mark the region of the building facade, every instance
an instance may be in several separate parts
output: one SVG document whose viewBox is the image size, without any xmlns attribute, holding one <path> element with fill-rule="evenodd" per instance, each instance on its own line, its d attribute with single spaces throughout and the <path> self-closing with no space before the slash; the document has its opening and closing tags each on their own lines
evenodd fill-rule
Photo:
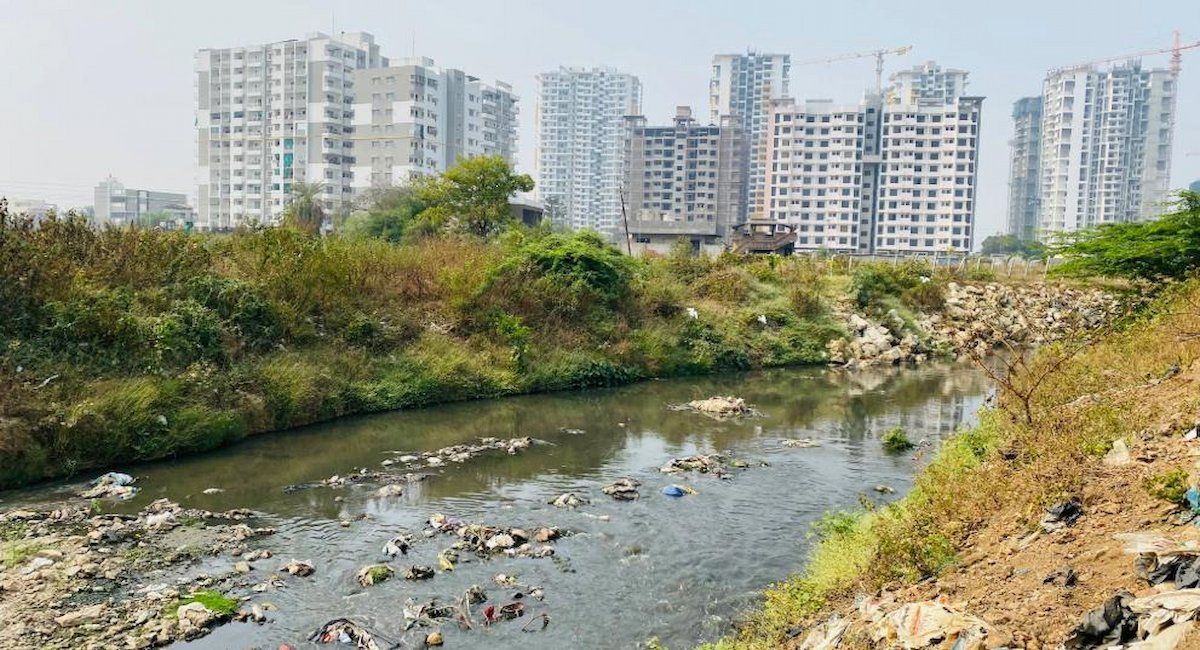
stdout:
<svg viewBox="0 0 1200 650">
<path fill-rule="evenodd" d="M 678 106 L 673 124 L 664 126 L 648 126 L 644 116 L 626 117 L 624 190 L 630 234 L 638 244 L 671 244 L 680 236 L 689 236 L 705 245 L 719 245 L 728 235 L 731 227 L 745 220 L 745 205 L 741 202 L 745 185 L 743 166 L 746 150 L 740 127 L 732 117 L 724 116 L 720 125 L 701 125 L 693 118 L 690 107 Z"/>
<path fill-rule="evenodd" d="M 168 222 L 174 225 L 192 224 L 196 218 L 195 212 L 189 204 L 186 194 L 127 188 L 111 175 L 94 188 L 94 217 L 96 225 L 111 225 L 115 226 L 132 225 L 158 225 L 162 222 Z"/>
<path fill-rule="evenodd" d="M 316 32 L 304 38 L 244 47 L 199 50 L 195 58 L 195 80 L 198 165 L 197 187 L 198 217 L 202 228 L 225 229 L 244 223 L 276 223 L 290 199 L 293 182 L 321 183 L 323 203 L 330 212 L 347 208 L 352 198 L 354 105 L 354 71 L 382 67 L 388 65 L 370 33 L 344 33 L 334 36 Z"/>
<path fill-rule="evenodd" d="M 1145 69 L 1135 60 L 1103 70 L 1088 67 L 1050 71 L 1043 84 L 1038 235 L 1042 237 L 1105 223 L 1126 222 L 1152 218 L 1160 214 L 1169 192 L 1170 162 L 1176 103 L 1176 75 L 1167 69 Z"/>
<path fill-rule="evenodd" d="M 430 58 L 394 61 L 387 67 L 362 68 L 354 72 L 353 132 L 352 136 L 353 186 L 357 192 L 369 188 L 404 183 L 421 176 L 444 172 L 459 159 L 483 155 L 499 155 L 514 165 L 516 152 L 517 98 L 508 84 L 501 82 L 489 84 L 460 70 L 437 67 Z"/>
<path fill-rule="evenodd" d="M 624 142 L 625 116 L 641 114 L 641 84 L 636 76 L 607 68 L 563 68 L 537 75 L 535 175 L 539 197 L 561 214 L 554 217 L 562 224 L 575 229 L 590 228 L 615 237 L 617 224 L 621 217 L 621 192 L 624 180 Z"/>
<path fill-rule="evenodd" d="M 1009 141 L 1010 151 L 1007 228 L 1008 233 L 1026 241 L 1037 238 L 1039 210 L 1042 110 L 1042 97 L 1022 97 L 1014 103 L 1012 115 L 1014 124 L 1013 138 Z"/>
<path fill-rule="evenodd" d="M 857 105 L 837 105 L 825 99 L 801 104 L 787 98 L 773 103 L 769 118 L 770 136 L 766 142 L 769 165 L 765 211 L 766 221 L 795 225 L 796 250 L 824 250 L 858 253 L 936 253 L 969 251 L 973 245 L 976 184 L 982 97 L 955 96 L 948 104 L 940 97 L 917 97 L 917 103 L 893 103 L 870 93 Z"/>
<path fill-rule="evenodd" d="M 748 206 L 749 217 L 761 214 L 764 208 L 767 168 L 766 141 L 771 100 L 789 96 L 791 55 L 759 53 L 751 51 L 745 54 L 718 54 L 713 57 L 709 96 L 710 122 L 718 124 L 722 116 L 732 116 L 749 141 L 748 155 L 743 163 L 746 179 L 746 197 L 742 202 Z"/>
<path fill-rule="evenodd" d="M 962 70 L 943 68 L 933 61 L 929 61 L 923 64 L 889 75 L 889 87 L 886 93 L 887 103 L 905 105 L 950 105 L 958 98 L 966 95 L 967 72 Z"/>
</svg>

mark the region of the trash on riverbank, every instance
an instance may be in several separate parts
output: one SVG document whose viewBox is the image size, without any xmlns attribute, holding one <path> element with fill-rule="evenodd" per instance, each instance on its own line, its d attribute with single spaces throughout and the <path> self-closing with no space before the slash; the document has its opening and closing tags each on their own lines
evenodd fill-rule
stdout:
<svg viewBox="0 0 1200 650">
<path fill-rule="evenodd" d="M 394 557 L 398 555 L 407 555 L 409 549 L 411 548 L 412 540 L 411 536 L 405 534 L 395 536 L 387 541 L 384 545 L 382 549 L 383 554 L 389 557 Z"/>
<path fill-rule="evenodd" d="M 1200 587 L 1200 544 L 1193 540 L 1182 542 L 1176 542 L 1156 533 L 1125 533 L 1113 537 L 1125 543 L 1124 552 L 1137 555 L 1135 562 L 1135 573 L 1153 587 L 1170 581 L 1176 589 Z"/>
<path fill-rule="evenodd" d="M 585 505 L 589 503 L 587 499 L 579 497 L 573 493 L 564 493 L 549 502 L 550 504 L 560 508 L 573 508 L 581 505 Z"/>
<path fill-rule="evenodd" d="M 1112 466 L 1119 466 L 1128 465 L 1131 461 L 1131 455 L 1127 445 L 1123 439 L 1119 438 L 1113 441 L 1110 449 L 1103 458 L 1102 461 L 1105 465 Z"/>
<path fill-rule="evenodd" d="M 365 587 L 380 583 L 394 576 L 395 570 L 385 564 L 367 565 L 359 570 L 355 577 L 361 586 Z"/>
<path fill-rule="evenodd" d="M 1044 531 L 1048 533 L 1073 525 L 1083 514 L 1082 505 L 1078 498 L 1072 498 L 1066 501 L 1058 503 L 1046 509 L 1046 514 L 1042 519 L 1039 524 Z"/>
<path fill-rule="evenodd" d="M 485 620 L 485 624 L 492 624 L 504 620 L 512 620 L 524 615 L 525 605 L 520 601 L 514 601 L 498 607 L 491 605 L 483 609 L 483 612 Z"/>
<path fill-rule="evenodd" d="M 697 494 L 696 490 L 688 486 L 678 485 L 673 484 L 663 487 L 661 491 L 663 495 L 671 497 L 682 497 L 688 495 L 693 495 Z"/>
<path fill-rule="evenodd" d="M 756 413 L 746 404 L 745 399 L 731 396 L 715 396 L 705 399 L 695 400 L 682 404 L 667 405 L 669 409 L 683 411 L 692 411 L 703 414 L 716 419 L 725 419 L 734 417 L 752 415 Z"/>
<path fill-rule="evenodd" d="M 381 463 L 385 466 L 390 467 L 401 465 L 411 469 L 423 467 L 436 468 L 443 467 L 450 463 L 464 463 L 474 458 L 491 451 L 503 451 L 513 456 L 530 448 L 535 442 L 530 436 L 505 439 L 490 437 L 481 438 L 477 444 L 461 444 L 444 447 L 433 451 L 421 452 L 395 452 L 396 456 Z"/>
<path fill-rule="evenodd" d="M 111 498 L 121 500 L 128 500 L 137 494 L 138 488 L 132 485 L 136 480 L 128 474 L 116 472 L 109 472 L 95 479 L 90 483 L 92 487 L 80 493 L 80 497 L 89 499 L 104 498 Z"/>
<path fill-rule="evenodd" d="M 454 551 L 456 560 L 458 551 L 469 551 L 481 557 L 503 554 L 509 557 L 543 558 L 554 555 L 554 548 L 545 543 L 561 536 L 562 532 L 558 528 L 538 527 L 532 536 L 525 528 L 506 528 L 481 524 L 470 524 L 436 513 L 429 518 L 430 528 L 426 530 L 427 535 L 435 535 L 441 533 L 452 533 L 460 539 L 449 550 Z M 536 546 L 531 540 L 540 544 Z"/>
<path fill-rule="evenodd" d="M 882 617 L 871 629 L 871 635 L 876 644 L 885 641 L 892 645 L 910 649 L 925 648 L 937 643 L 963 650 L 975 650 L 985 648 L 985 640 L 991 627 L 983 620 L 935 600 L 905 604 Z"/>
<path fill-rule="evenodd" d="M 346 644 L 353 644 L 360 650 L 381 650 L 373 634 L 364 627 L 345 618 L 338 618 L 324 624 L 308 637 L 308 641 L 320 644 L 329 644 L 333 643 Z"/>
<path fill-rule="evenodd" d="M 624 500 L 626 501 L 638 499 L 640 495 L 637 489 L 641 482 L 631 478 L 625 477 L 617 480 L 611 484 L 602 488 L 602 492 L 617 500 Z"/>
<path fill-rule="evenodd" d="M 1066 640 L 1065 647 L 1071 650 L 1129 644 L 1147 648 L 1174 648 L 1196 625 L 1195 619 L 1200 612 L 1200 589 L 1178 589 L 1136 598 L 1127 591 L 1120 591 L 1111 597 L 1101 606 L 1086 613 L 1080 623 Z"/>
<path fill-rule="evenodd" d="M 851 623 L 835 612 L 830 618 L 812 628 L 797 650 L 833 650 L 838 648 L 842 637 Z"/>
</svg>

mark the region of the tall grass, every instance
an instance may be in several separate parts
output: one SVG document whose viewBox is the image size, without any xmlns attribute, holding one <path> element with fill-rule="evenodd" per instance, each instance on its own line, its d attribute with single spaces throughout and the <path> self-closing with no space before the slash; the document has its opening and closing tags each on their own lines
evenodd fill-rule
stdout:
<svg viewBox="0 0 1200 650">
<path fill-rule="evenodd" d="M 517 229 L 490 241 L 454 234 L 411 238 L 402 244 L 362 237 L 319 237 L 286 228 L 248 229 L 220 236 L 130 229 L 93 230 L 77 219 L 49 219 L 39 225 L 7 218 L 0 220 L 0 488 L 89 469 L 207 449 L 259 432 L 283 429 L 350 414 L 525 392 L 617 384 L 650 377 L 824 361 L 827 341 L 844 334 L 828 313 L 834 294 L 824 262 L 799 258 L 693 257 L 681 249 L 666 257 L 630 260 L 592 233 L 567 234 Z"/>
</svg>

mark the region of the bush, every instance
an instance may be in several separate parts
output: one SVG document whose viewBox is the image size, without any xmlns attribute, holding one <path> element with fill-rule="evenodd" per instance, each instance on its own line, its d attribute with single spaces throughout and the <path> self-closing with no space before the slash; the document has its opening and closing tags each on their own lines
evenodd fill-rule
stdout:
<svg viewBox="0 0 1200 650">
<path fill-rule="evenodd" d="M 908 450 L 914 447 L 913 443 L 909 440 L 904 430 L 899 427 L 895 427 L 885 432 L 881 438 L 881 443 L 885 451 L 892 453 L 900 453 Z"/>
</svg>

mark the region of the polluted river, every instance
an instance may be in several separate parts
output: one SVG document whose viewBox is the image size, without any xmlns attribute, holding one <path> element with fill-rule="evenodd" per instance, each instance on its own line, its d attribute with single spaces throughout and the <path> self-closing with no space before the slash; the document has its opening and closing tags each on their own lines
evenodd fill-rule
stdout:
<svg viewBox="0 0 1200 650">
<path fill-rule="evenodd" d="M 228 593 L 266 606 L 263 623 L 230 622 L 176 648 L 319 647 L 308 638 L 330 620 L 344 618 L 373 635 L 378 647 L 421 647 L 434 630 L 448 648 L 634 648 L 655 637 L 668 648 L 685 648 L 726 635 L 766 587 L 802 567 L 811 540 L 808 525 L 830 510 L 858 508 L 864 499 L 881 504 L 901 497 L 944 438 L 972 422 L 990 387 L 982 373 L 966 365 L 932 364 L 914 368 L 844 370 L 808 368 L 653 381 L 618 388 L 515 397 L 344 419 L 289 432 L 259 436 L 224 450 L 174 461 L 114 469 L 134 475 L 138 493 L 128 501 L 104 505 L 109 512 L 137 512 L 158 498 L 203 510 L 250 509 L 256 525 L 276 529 L 261 545 L 273 558 L 254 562 Z M 84 486 L 74 481 L 0 495 L 0 511 L 76 496 Z M 738 396 L 754 409 L 750 415 L 719 419 L 671 406 L 718 395 Z M 892 427 L 902 427 L 916 448 L 900 454 L 884 452 L 879 437 Z M 471 617 L 471 630 L 437 613 L 444 606 L 462 607 Z M 481 439 L 496 439 L 486 451 L 464 448 L 431 460 L 428 453 L 456 445 L 479 445 Z M 280 568 L 292 559 L 312 564 L 312 575 L 292 576 Z M 230 571 L 240 557 L 206 559 L 205 571 Z M 380 581 L 364 587 L 358 575 L 372 564 Z M 667 472 L 673 458 L 707 457 Z M 626 489 L 604 489 L 623 478 L 632 479 Z M 345 632 L 330 628 L 333 642 Z"/>
</svg>

